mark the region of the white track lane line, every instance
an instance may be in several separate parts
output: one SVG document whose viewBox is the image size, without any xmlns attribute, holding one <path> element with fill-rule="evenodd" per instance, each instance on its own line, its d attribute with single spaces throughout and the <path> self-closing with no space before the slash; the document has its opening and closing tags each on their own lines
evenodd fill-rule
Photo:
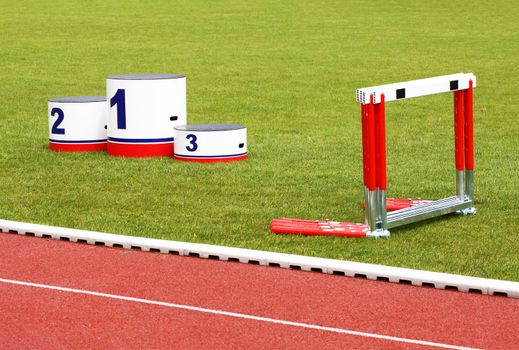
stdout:
<svg viewBox="0 0 519 350">
<path fill-rule="evenodd" d="M 397 337 L 338 328 L 321 326 L 312 324 L 302 323 L 238 313 L 224 311 L 179 304 L 158 301 L 132 297 L 97 292 L 86 290 L 76 289 L 36 283 L 0 278 L 0 282 L 8 284 L 40 288 L 70 293 L 80 294 L 114 299 L 161 306 L 223 316 L 252 320 L 256 321 L 283 325 L 335 333 L 352 335 L 362 337 L 386 340 L 390 341 L 450 349 L 478 350 L 476 348 L 472 348 L 434 342 Z"/>
</svg>

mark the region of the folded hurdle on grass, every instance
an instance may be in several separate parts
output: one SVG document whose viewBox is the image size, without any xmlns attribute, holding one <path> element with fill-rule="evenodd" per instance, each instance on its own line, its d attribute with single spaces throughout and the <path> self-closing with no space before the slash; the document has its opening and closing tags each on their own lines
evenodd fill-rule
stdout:
<svg viewBox="0 0 519 350">
<path fill-rule="evenodd" d="M 329 221 L 290 219 L 287 218 L 272 220 L 270 227 L 274 234 L 334 235 L 352 237 L 389 237 L 389 229 L 451 213 L 474 214 L 476 211 L 473 205 L 473 180 L 474 158 L 473 133 L 473 90 L 476 86 L 476 76 L 470 72 L 456 74 L 358 89 L 356 93 L 356 99 L 361 105 L 365 220 L 364 224 Z M 451 91 L 454 95 L 455 162 L 456 168 L 456 195 L 433 201 L 386 198 L 386 142 L 385 119 L 385 103 L 402 99 L 437 94 Z"/>
</svg>

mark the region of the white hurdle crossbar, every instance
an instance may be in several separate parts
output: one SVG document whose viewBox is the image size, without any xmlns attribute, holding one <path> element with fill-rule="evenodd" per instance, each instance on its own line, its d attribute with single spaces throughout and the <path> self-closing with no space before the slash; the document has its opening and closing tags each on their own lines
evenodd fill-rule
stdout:
<svg viewBox="0 0 519 350">
<path fill-rule="evenodd" d="M 389 84 L 357 89 L 356 96 L 357 103 L 366 104 L 370 104 L 370 95 L 373 95 L 373 103 L 377 104 L 381 102 L 381 96 L 384 95 L 386 102 L 394 101 L 402 99 L 425 96 L 459 90 L 465 90 L 469 88 L 469 82 L 472 81 L 472 88 L 476 87 L 476 78 L 474 74 L 470 73 L 459 73 L 455 74 L 423 79 Z"/>
</svg>

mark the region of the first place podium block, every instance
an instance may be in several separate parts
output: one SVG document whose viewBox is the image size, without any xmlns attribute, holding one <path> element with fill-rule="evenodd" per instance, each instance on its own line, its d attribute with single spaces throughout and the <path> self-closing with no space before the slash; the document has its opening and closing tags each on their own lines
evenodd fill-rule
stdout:
<svg viewBox="0 0 519 350">
<path fill-rule="evenodd" d="M 49 138 L 49 148 L 54 151 L 67 152 L 82 152 L 103 151 L 106 149 L 107 137 L 106 124 L 107 120 L 106 109 L 106 96 L 69 96 L 65 97 L 52 98 L 48 100 Z"/>
<path fill-rule="evenodd" d="M 186 104 L 186 77 L 182 75 L 170 74 L 127 74 L 107 77 L 108 123 L 108 145 L 107 150 L 110 155 L 124 157 L 148 157 L 173 156 L 174 148 L 173 128 L 177 125 L 186 124 L 187 119 Z"/>
</svg>

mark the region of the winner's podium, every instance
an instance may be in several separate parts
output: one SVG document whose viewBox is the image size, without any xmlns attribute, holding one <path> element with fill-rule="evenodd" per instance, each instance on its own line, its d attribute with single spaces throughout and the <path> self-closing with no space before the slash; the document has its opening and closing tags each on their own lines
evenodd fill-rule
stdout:
<svg viewBox="0 0 519 350">
<path fill-rule="evenodd" d="M 187 121 L 186 110 L 186 76 L 174 74 L 126 74 L 107 77 L 108 127 L 107 134 L 108 140 L 107 151 L 111 156 L 132 157 L 145 157 L 174 156 L 174 143 L 173 130 L 176 125 L 185 125 Z"/>
</svg>

